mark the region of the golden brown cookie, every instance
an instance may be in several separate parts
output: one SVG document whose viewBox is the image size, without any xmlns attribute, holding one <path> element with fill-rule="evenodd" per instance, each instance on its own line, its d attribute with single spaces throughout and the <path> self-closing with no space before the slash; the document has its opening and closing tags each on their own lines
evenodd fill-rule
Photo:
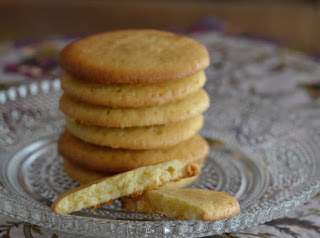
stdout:
<svg viewBox="0 0 320 238">
<path fill-rule="evenodd" d="M 115 84 L 122 83 L 126 84 L 147 83 L 154 83 L 171 80 L 180 79 L 196 73 L 206 68 L 209 64 L 209 58 L 207 50 L 203 45 L 192 39 L 187 37 L 167 32 L 147 29 L 148 30 L 122 30 L 102 33 L 87 37 L 70 44 L 62 51 L 60 60 L 63 68 L 76 78 L 99 82 Z"/>
<path fill-rule="evenodd" d="M 109 177 L 114 175 L 116 174 L 112 173 L 100 172 L 86 169 L 67 160 L 63 160 L 63 166 L 64 170 L 67 174 L 69 176 L 74 180 L 81 184 L 86 184 L 102 178 Z M 187 186 L 194 182 L 198 177 L 198 175 L 195 175 L 195 176 L 184 178 L 176 182 L 169 182 L 163 185 L 162 187 L 171 188 L 179 188 Z"/>
<path fill-rule="evenodd" d="M 174 181 L 166 183 L 162 186 L 157 189 L 168 188 L 166 189 L 173 188 L 182 188 L 192 184 L 195 180 L 196 181 L 199 176 L 201 172 L 201 168 L 199 168 L 199 173 L 195 176 L 190 177 L 186 178 L 184 178 L 178 181 Z"/>
<path fill-rule="evenodd" d="M 90 104 L 101 105 L 113 108 L 131 108 L 153 106 L 160 105 L 179 100 L 199 90 L 205 84 L 206 78 L 204 72 L 200 70 L 200 72 L 181 79 L 153 84 L 108 84 L 96 83 L 77 79 L 66 73 L 61 76 L 61 85 L 65 93 L 77 100 Z"/>
<path fill-rule="evenodd" d="M 67 160 L 84 168 L 99 171 L 108 172 L 123 172 L 140 167 L 152 165 L 163 162 L 176 159 L 187 161 L 200 164 L 206 157 L 209 151 L 209 147 L 206 141 L 201 136 L 196 135 L 186 141 L 165 149 L 145 150 L 136 150 L 114 149 L 107 147 L 98 146 L 87 143 L 75 137 L 66 130 L 60 137 L 58 143 L 58 149 L 60 154 Z"/>
<path fill-rule="evenodd" d="M 103 106 L 92 105 L 75 101 L 64 94 L 60 101 L 60 108 L 63 113 L 69 117 L 83 124 L 108 127 L 118 127 L 122 128 L 129 127 L 138 127 L 156 125 L 160 125 L 185 120 L 200 114 L 206 110 L 209 106 L 209 98 L 206 92 L 201 89 L 195 93 L 186 97 L 187 98 L 175 102 L 158 106 L 138 108 L 107 108 Z"/>
<path fill-rule="evenodd" d="M 78 165 L 73 163 L 67 159 L 64 159 L 63 162 L 63 168 L 66 174 L 70 177 L 77 182 L 81 184 L 85 184 L 105 177 L 109 177 L 115 175 L 115 173 L 100 172 L 92 170 L 87 169 L 82 167 Z"/>
<path fill-rule="evenodd" d="M 240 211 L 240 207 L 238 201 L 230 195 L 225 193 L 210 190 L 206 190 L 191 188 L 182 189 L 178 188 L 166 188 L 165 186 L 155 190 L 148 190 L 143 195 L 133 198 L 122 198 L 122 208 L 126 210 L 132 210 L 136 212 L 143 212 L 151 214 L 162 214 L 169 218 L 176 218 L 182 220 L 187 220 L 194 219 L 192 220 L 214 221 L 228 218 L 237 215 Z"/>
<path fill-rule="evenodd" d="M 133 150 L 146 149 L 157 149 L 175 145 L 190 138 L 197 133 L 197 131 L 203 126 L 203 119 L 202 115 L 198 115 L 189 119 L 164 125 L 143 127 L 119 128 L 113 128 L 84 125 L 67 118 L 67 129 L 75 136 L 89 143 L 102 146 L 106 146 L 114 148 L 135 149 Z"/>
<path fill-rule="evenodd" d="M 180 160 L 173 160 L 151 166 L 143 167 L 134 170 L 98 180 L 69 190 L 57 198 L 52 205 L 52 211 L 59 213 L 66 214 L 83 209 L 83 208 L 94 207 L 104 203 L 110 203 L 115 199 L 125 196 L 137 196 L 149 189 L 154 189 L 168 182 L 182 179 L 182 178 L 194 176 L 198 174 L 198 165 L 194 165 Z"/>
</svg>

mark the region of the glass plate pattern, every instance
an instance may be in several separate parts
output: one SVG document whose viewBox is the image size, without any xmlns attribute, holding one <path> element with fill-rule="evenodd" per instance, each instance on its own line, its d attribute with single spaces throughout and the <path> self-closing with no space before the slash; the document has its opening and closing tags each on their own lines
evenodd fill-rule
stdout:
<svg viewBox="0 0 320 238">
<path fill-rule="evenodd" d="M 242 212 L 236 217 L 216 222 L 188 221 L 170 220 L 158 215 L 148 215 L 121 211 L 118 200 L 111 206 L 106 206 L 92 212 L 86 210 L 70 215 L 58 215 L 50 211 L 50 205 L 57 195 L 76 185 L 62 170 L 61 159 L 56 150 L 56 139 L 64 127 L 64 119 L 58 108 L 58 102 L 61 92 L 59 79 L 21 86 L 0 93 L 1 108 L 0 113 L 0 159 L 1 163 L 0 188 L 0 211 L 25 221 L 45 227 L 65 232 L 111 237 L 199 237 L 218 233 L 235 231 L 239 229 L 259 224 L 281 216 L 308 200 L 320 190 L 320 170 L 319 166 L 320 142 L 320 132 L 300 122 L 302 117 L 292 116 L 269 100 L 249 96 L 236 90 L 221 93 L 219 88 L 209 81 L 206 88 L 211 97 L 212 105 L 205 115 L 205 126 L 201 132 L 209 141 L 216 140 L 224 142 L 222 146 L 212 147 L 200 178 L 190 186 L 228 192 L 237 198 L 241 205 Z"/>
</svg>

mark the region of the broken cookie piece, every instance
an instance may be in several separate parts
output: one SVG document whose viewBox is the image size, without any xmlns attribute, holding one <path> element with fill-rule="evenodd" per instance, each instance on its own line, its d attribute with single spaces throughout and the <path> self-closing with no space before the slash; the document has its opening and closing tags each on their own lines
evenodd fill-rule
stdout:
<svg viewBox="0 0 320 238">
<path fill-rule="evenodd" d="M 150 214 L 155 214 L 153 213 L 164 215 L 169 218 L 175 218 L 181 220 L 192 220 L 214 221 L 228 218 L 237 215 L 240 211 L 240 206 L 237 200 L 229 194 L 215 191 L 191 188 L 184 189 L 168 187 L 165 186 L 157 190 L 148 190 L 143 195 L 133 198 L 122 198 L 122 208 L 125 210 L 132 210 L 136 212 L 142 212 Z"/>
<path fill-rule="evenodd" d="M 143 167 L 123 173 L 118 174 L 113 176 L 97 180 L 88 184 L 83 185 L 69 190 L 57 198 L 52 205 L 52 211 L 63 214 L 66 214 L 86 208 L 93 207 L 103 203 L 108 203 L 115 199 L 126 196 L 136 196 L 140 195 L 145 191 L 149 189 L 154 189 L 168 182 L 180 180 L 182 178 L 194 176 L 199 173 L 198 165 L 188 163 L 178 160 L 174 160 L 151 166 Z"/>
</svg>

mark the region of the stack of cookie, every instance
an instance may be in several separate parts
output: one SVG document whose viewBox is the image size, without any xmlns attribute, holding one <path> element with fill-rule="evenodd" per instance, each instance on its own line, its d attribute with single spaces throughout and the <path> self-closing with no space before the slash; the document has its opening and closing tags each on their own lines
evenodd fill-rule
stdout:
<svg viewBox="0 0 320 238">
<path fill-rule="evenodd" d="M 203 125 L 202 113 L 209 107 L 209 97 L 202 88 L 206 80 L 203 70 L 209 65 L 209 58 L 206 49 L 199 43 L 189 38 L 166 32 L 153 30 L 124 30 L 104 33 L 91 36 L 75 42 L 69 45 L 61 52 L 61 65 L 66 70 L 61 79 L 62 87 L 64 91 L 60 101 L 60 108 L 66 116 L 66 129 L 60 137 L 58 145 L 59 153 L 63 156 L 65 171 L 73 178 L 82 184 L 88 182 L 93 178 L 126 171 L 175 159 L 184 160 L 201 164 L 208 153 L 208 146 L 205 140 L 197 133 Z"/>
</svg>

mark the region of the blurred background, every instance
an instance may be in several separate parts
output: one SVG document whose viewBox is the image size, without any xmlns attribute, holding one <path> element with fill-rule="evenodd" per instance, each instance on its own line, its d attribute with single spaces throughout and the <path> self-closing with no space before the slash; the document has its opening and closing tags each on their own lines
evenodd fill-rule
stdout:
<svg viewBox="0 0 320 238">
<path fill-rule="evenodd" d="M 320 0 L 188 0 L 167 0 L 163 1 L 157 0 L 139 1 L 83 0 L 9 0 L 1 0 L 0 5 L 0 41 L 9 40 L 43 38 L 53 35 L 71 35 L 125 28 L 153 28 L 175 30 L 193 27 L 211 17 L 222 20 L 228 31 L 233 32 L 239 31 L 260 36 L 264 36 L 277 40 L 284 45 L 309 52 L 320 52 Z"/>
</svg>

